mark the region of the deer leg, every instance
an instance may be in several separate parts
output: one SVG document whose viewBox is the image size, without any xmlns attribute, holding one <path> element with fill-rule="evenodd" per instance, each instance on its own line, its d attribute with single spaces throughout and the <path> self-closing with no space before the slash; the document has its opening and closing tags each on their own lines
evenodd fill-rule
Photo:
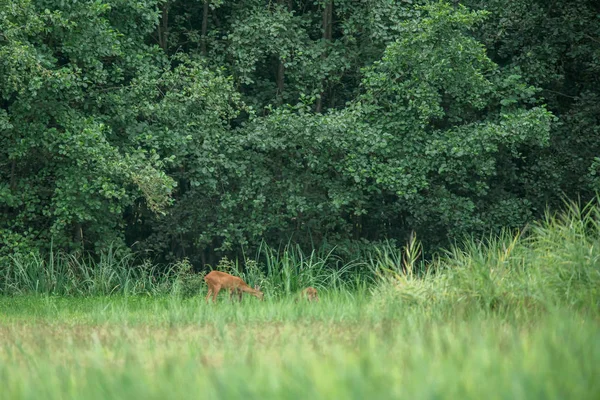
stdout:
<svg viewBox="0 0 600 400">
<path fill-rule="evenodd" d="M 209 284 L 208 293 L 205 299 L 208 304 L 209 299 L 213 292 L 212 286 L 211 287 Z"/>
<path fill-rule="evenodd" d="M 222 286 L 218 285 L 213 289 L 213 302 L 217 303 L 216 302 L 216 299 L 219 292 Z"/>
<path fill-rule="evenodd" d="M 241 301 L 242 293 L 242 291 L 238 288 L 231 288 L 230 291 L 230 300 L 233 301 L 234 301 L 236 297 L 238 301 Z"/>
</svg>

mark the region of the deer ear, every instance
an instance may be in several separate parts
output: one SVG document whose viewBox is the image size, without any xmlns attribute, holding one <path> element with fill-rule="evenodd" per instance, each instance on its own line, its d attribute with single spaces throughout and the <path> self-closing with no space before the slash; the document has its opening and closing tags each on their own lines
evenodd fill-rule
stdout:
<svg viewBox="0 0 600 400">
<path fill-rule="evenodd" d="M 256 285 L 255 288 L 255 290 L 260 291 L 261 286 L 260 285 Z"/>
</svg>

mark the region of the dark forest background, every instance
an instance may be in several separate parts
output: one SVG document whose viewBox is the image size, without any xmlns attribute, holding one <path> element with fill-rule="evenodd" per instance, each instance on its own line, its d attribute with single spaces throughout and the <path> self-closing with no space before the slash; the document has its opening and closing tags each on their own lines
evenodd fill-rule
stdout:
<svg viewBox="0 0 600 400">
<path fill-rule="evenodd" d="M 376 0 L 265 1 L 195 0 L 7 0 L 0 2 L 0 258 L 15 253 L 44 252 L 52 248 L 97 253 L 111 245 L 144 253 L 162 263 L 187 257 L 195 266 L 266 243 L 294 242 L 306 248 L 327 247 L 350 248 L 388 239 L 405 242 L 413 230 L 428 249 L 435 249 L 466 235 L 481 235 L 507 228 L 521 228 L 550 209 L 560 209 L 564 198 L 590 200 L 600 186 L 600 2 L 589 0 L 474 0 L 443 2 Z"/>
</svg>

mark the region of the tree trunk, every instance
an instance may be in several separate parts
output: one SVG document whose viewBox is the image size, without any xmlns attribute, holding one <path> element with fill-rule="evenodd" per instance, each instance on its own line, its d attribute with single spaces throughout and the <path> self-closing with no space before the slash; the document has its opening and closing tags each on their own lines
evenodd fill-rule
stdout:
<svg viewBox="0 0 600 400">
<path fill-rule="evenodd" d="M 162 7 L 161 21 L 158 26 L 158 35 L 159 45 L 166 53 L 168 42 L 168 5 L 166 2 Z"/>
<path fill-rule="evenodd" d="M 283 61 L 280 57 L 278 64 L 276 75 L 276 79 L 277 91 L 276 95 L 278 104 L 281 105 L 283 102 L 283 95 L 285 79 L 285 66 Z M 292 2 L 285 0 L 277 0 L 277 4 L 281 5 L 286 4 L 289 12 L 293 11 L 292 10 Z"/>
<path fill-rule="evenodd" d="M 14 158 L 11 162 L 11 167 L 10 184 L 10 188 L 12 192 L 15 189 L 16 185 L 16 161 Z"/>
<path fill-rule="evenodd" d="M 204 1 L 203 12 L 202 26 L 201 37 L 202 35 L 201 44 L 201 49 L 202 55 L 206 56 L 207 52 L 206 41 L 207 43 L 207 30 L 208 22 L 209 6 L 209 2 L 210 1 L 206 0 Z"/>
<path fill-rule="evenodd" d="M 84 249 L 84 245 L 83 240 L 84 240 L 82 224 L 78 222 L 77 224 L 76 222 L 73 228 L 73 234 L 74 242 L 81 246 L 81 250 L 83 251 Z"/>
<path fill-rule="evenodd" d="M 278 63 L 278 67 L 276 76 L 277 92 L 276 96 L 277 94 L 278 103 L 281 104 L 283 103 L 284 80 L 285 74 L 285 66 L 282 60 L 280 59 Z"/>
<path fill-rule="evenodd" d="M 333 0 L 328 0 L 323 9 L 322 18 L 322 27 L 323 33 L 322 35 L 324 43 L 331 41 L 332 37 L 332 26 L 333 4 Z M 323 101 L 324 91 L 322 91 L 317 99 L 315 107 L 315 111 L 318 113 L 322 113 L 322 107 Z M 321 56 L 321 60 L 325 60 L 326 56 L 326 52 L 324 51 Z M 321 83 L 324 84 L 324 82 Z"/>
</svg>

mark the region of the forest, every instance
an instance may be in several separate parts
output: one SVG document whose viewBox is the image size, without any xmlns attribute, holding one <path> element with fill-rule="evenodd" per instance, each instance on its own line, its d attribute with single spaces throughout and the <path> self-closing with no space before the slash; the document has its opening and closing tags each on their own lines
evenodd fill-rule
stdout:
<svg viewBox="0 0 600 400">
<path fill-rule="evenodd" d="M 486 0 L 435 2 L 412 0 L 245 0 L 140 0 L 12 0 L 0 2 L 0 260 L 18 254 L 48 254 L 50 249 L 98 255 L 110 247 L 142 254 L 154 262 L 167 263 L 187 258 L 196 268 L 267 245 L 292 243 L 306 249 L 359 249 L 386 241 L 406 242 L 414 231 L 429 254 L 466 236 L 479 237 L 506 229 L 520 229 L 550 211 L 563 210 L 565 199 L 590 201 L 599 187 L 600 145 L 600 7 L 596 1 Z"/>
</svg>

